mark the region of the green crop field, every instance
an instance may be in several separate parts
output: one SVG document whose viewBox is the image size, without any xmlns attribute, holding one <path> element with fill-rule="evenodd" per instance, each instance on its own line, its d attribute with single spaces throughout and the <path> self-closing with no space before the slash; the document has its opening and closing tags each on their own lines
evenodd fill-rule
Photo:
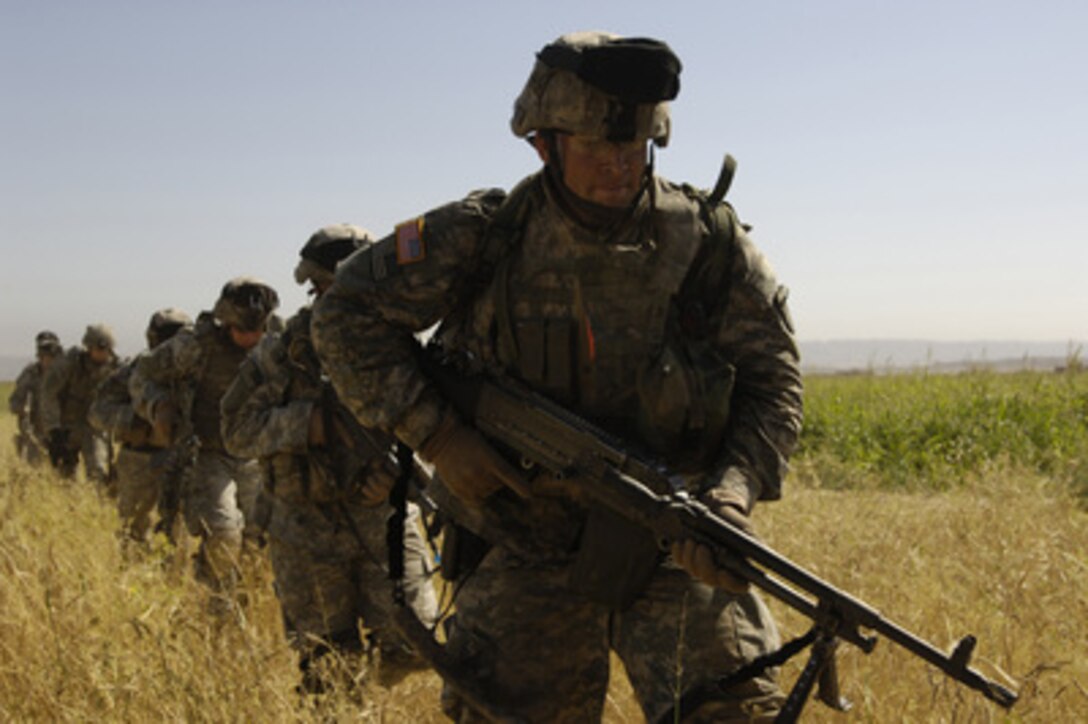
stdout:
<svg viewBox="0 0 1088 724">
<path fill-rule="evenodd" d="M 818 575 L 878 608 L 885 616 L 945 649 L 969 632 L 978 636 L 976 666 L 1021 691 L 1021 701 L 1007 713 L 885 640 L 869 656 L 845 644 L 839 654 L 842 690 L 855 706 L 845 718 L 812 701 L 802 721 L 933 722 L 1088 722 L 1088 373 L 974 373 L 951 376 L 904 375 L 812 378 L 806 381 L 806 428 L 782 501 L 757 508 L 755 523 L 764 541 Z M 131 550 L 118 544 L 116 511 L 86 483 L 64 483 L 47 471 L 31 469 L 13 457 L 14 419 L 5 412 L 0 418 L 0 721 L 441 721 L 438 677 L 418 672 L 387 689 L 371 681 L 359 692 L 302 701 L 293 693 L 298 674 L 285 640 L 267 563 L 259 554 L 244 561 L 246 603 L 239 616 L 224 621 L 205 614 L 203 593 L 190 577 L 186 550 L 176 551 L 160 540 L 149 550 Z M 618 665 L 605 709 L 607 722 L 642 720 Z M 798 614 L 771 602 L 784 636 L 798 635 L 807 627 Z M 782 670 L 783 684 L 791 683 L 801 664 L 794 660 Z"/>
<path fill-rule="evenodd" d="M 822 482 L 827 486 L 844 489 L 875 486 L 888 489 L 941 490 L 957 486 L 970 477 L 991 469 L 1012 467 L 1042 474 L 1083 494 L 1088 492 L 1088 374 L 996 373 L 978 372 L 960 375 L 925 375 L 816 377 L 806 381 L 806 418 L 797 464 L 823 470 Z"/>
</svg>

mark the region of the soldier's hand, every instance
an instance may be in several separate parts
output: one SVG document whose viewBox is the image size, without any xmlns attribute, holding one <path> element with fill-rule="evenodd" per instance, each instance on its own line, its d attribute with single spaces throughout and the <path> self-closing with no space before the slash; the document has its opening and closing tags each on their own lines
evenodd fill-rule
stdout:
<svg viewBox="0 0 1088 724">
<path fill-rule="evenodd" d="M 160 447 L 167 447 L 172 444 L 174 431 L 178 417 L 177 407 L 169 400 L 162 400 L 154 405 L 152 416 L 152 429 L 151 442 Z"/>
<path fill-rule="evenodd" d="M 524 497 L 528 495 L 528 486 L 519 474 L 479 433 L 476 429 L 464 423 L 452 412 L 448 412 L 434 433 L 424 442 L 419 451 L 422 458 L 433 465 L 439 477 L 451 492 L 467 503 L 478 504 L 504 486 L 512 488 Z"/>
<path fill-rule="evenodd" d="M 717 564 L 710 548 L 691 539 L 685 539 L 672 543 L 671 554 L 675 562 L 696 579 L 706 584 L 734 594 L 746 593 L 750 586 L 749 582 Z M 754 536 L 754 530 L 750 520 L 744 509 L 743 501 L 733 500 L 726 496 L 706 502 L 713 512 L 743 532 Z"/>
<path fill-rule="evenodd" d="M 369 507 L 374 507 L 386 501 L 392 488 L 396 481 L 399 472 L 394 462 L 386 455 L 380 455 L 369 462 L 365 473 L 366 479 L 359 491 L 359 497 L 362 504 Z"/>
</svg>

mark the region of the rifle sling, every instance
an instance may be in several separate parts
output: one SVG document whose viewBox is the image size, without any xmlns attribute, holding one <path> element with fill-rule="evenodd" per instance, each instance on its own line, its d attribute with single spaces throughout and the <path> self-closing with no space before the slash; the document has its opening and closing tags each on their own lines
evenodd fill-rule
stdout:
<svg viewBox="0 0 1088 724">
<path fill-rule="evenodd" d="M 815 642 L 820 633 L 819 627 L 814 626 L 806 633 L 789 641 L 776 650 L 760 656 L 730 674 L 715 681 L 703 683 L 684 692 L 674 706 L 663 713 L 657 720 L 657 724 L 666 724 L 681 719 L 687 714 L 696 711 L 706 703 L 720 699 L 732 688 L 760 675 L 767 669 L 780 666 Z"/>
<path fill-rule="evenodd" d="M 406 607 L 405 587 L 404 583 L 405 567 L 404 535 L 407 515 L 407 498 L 409 482 L 413 471 L 413 451 L 406 445 L 398 441 L 396 451 L 399 468 L 398 475 L 389 495 L 389 501 L 394 510 L 387 522 L 386 537 L 388 556 L 388 574 L 392 583 L 394 604 L 401 608 Z"/>
</svg>

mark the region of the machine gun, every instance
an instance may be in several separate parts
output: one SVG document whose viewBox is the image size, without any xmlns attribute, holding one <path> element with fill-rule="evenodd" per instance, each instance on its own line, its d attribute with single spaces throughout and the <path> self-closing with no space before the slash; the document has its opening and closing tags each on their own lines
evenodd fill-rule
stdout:
<svg viewBox="0 0 1088 724">
<path fill-rule="evenodd" d="M 594 505 L 651 531 L 664 551 L 674 541 L 693 539 L 712 549 L 716 562 L 812 620 L 813 628 L 803 637 L 719 683 L 724 688 L 769 666 L 775 666 L 811 644 L 812 654 L 785 703 L 778 721 L 795 721 L 818 680 L 820 684 L 818 698 L 834 708 L 844 709 L 850 706 L 839 697 L 833 655 L 839 640 L 870 653 L 881 635 L 1005 708 L 1013 706 L 1019 695 L 969 666 L 976 639 L 965 635 L 948 654 L 884 617 L 877 609 L 828 583 L 726 521 L 687 494 L 667 468 L 548 399 L 508 379 L 497 380 L 460 374 L 454 367 L 423 354 L 420 364 L 465 419 L 496 444 L 520 458 L 524 468 L 537 468 L 559 477 L 577 478 L 578 490 Z M 677 703 L 683 709 L 694 709 L 700 693 Z"/>
</svg>

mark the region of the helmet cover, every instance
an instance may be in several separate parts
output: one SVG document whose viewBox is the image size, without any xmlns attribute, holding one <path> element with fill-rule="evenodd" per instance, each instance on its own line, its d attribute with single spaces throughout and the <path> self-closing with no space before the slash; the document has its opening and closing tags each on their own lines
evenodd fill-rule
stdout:
<svg viewBox="0 0 1088 724">
<path fill-rule="evenodd" d="M 524 137 L 534 132 L 556 130 L 621 142 L 649 138 L 661 147 L 667 145 L 670 131 L 669 102 L 679 93 L 680 60 L 665 43 L 650 38 L 624 38 L 608 33 L 590 31 L 565 34 L 541 50 L 526 85 L 515 102 L 511 126 L 515 136 Z"/>
</svg>

